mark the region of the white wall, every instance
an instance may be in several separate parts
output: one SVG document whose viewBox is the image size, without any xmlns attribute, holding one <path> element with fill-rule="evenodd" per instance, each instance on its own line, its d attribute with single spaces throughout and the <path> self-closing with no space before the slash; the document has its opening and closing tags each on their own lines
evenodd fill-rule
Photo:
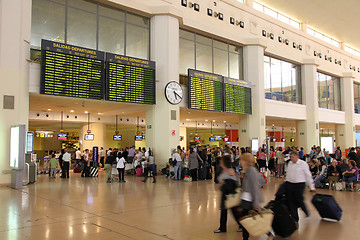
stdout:
<svg viewBox="0 0 360 240">
<path fill-rule="evenodd" d="M 266 99 L 265 102 L 265 113 L 267 117 L 276 117 L 290 119 L 301 120 L 305 120 L 306 118 L 306 105 L 288 103 L 272 100 Z"/>
<path fill-rule="evenodd" d="M 345 113 L 340 111 L 331 110 L 327 109 L 320 108 L 318 109 L 319 115 L 319 122 L 334 123 L 341 124 L 345 124 Z"/>
</svg>

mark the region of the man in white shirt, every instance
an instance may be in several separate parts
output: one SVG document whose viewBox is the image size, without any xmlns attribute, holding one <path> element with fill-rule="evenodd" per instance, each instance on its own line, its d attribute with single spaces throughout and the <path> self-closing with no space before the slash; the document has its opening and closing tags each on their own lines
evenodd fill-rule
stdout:
<svg viewBox="0 0 360 240">
<path fill-rule="evenodd" d="M 79 147 L 75 153 L 76 163 L 77 166 L 80 162 L 81 160 L 81 152 Z"/>
<path fill-rule="evenodd" d="M 104 168 L 104 162 L 105 156 L 105 152 L 103 148 L 104 147 L 101 147 L 99 153 L 100 159 L 101 167 Z"/>
<path fill-rule="evenodd" d="M 112 148 L 108 148 L 110 149 L 107 151 L 107 156 L 110 156 L 111 152 L 112 152 Z"/>
<path fill-rule="evenodd" d="M 69 178 L 69 169 L 71 158 L 71 154 L 67 151 L 65 149 L 65 152 L 62 159 L 63 161 L 63 172 L 64 172 L 62 176 L 64 178 Z"/>
<path fill-rule="evenodd" d="M 307 182 L 309 186 L 311 192 L 315 192 L 315 187 L 314 183 L 308 164 L 304 161 L 299 160 L 299 153 L 293 150 L 290 154 L 290 160 L 287 168 L 286 181 L 286 195 L 288 199 L 289 209 L 290 213 L 298 223 L 299 220 L 298 211 L 299 206 L 304 211 L 307 216 L 309 216 L 308 211 L 305 205 L 304 200 L 304 192 L 306 184 L 305 183 Z"/>
</svg>

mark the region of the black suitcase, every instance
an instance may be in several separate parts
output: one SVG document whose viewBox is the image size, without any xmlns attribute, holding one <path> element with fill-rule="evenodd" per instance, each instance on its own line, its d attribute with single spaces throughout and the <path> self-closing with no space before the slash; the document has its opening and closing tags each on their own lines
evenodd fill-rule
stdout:
<svg viewBox="0 0 360 240">
<path fill-rule="evenodd" d="M 206 167 L 201 166 L 198 170 L 198 179 L 201 180 L 205 180 L 206 178 Z"/>
<path fill-rule="evenodd" d="M 315 194 L 312 200 L 312 203 L 320 214 L 321 218 L 331 219 L 335 220 L 340 221 L 340 220 L 342 216 L 342 210 L 338 204 L 335 200 L 332 195 L 320 194 Z"/>
<path fill-rule="evenodd" d="M 279 237 L 287 238 L 293 234 L 296 231 L 297 227 L 295 219 L 291 216 L 289 211 L 287 207 L 284 203 L 284 201 L 270 201 L 265 208 L 269 209 L 273 211 L 274 215 L 272 226 L 273 229 L 276 235 L 281 236 Z"/>
<path fill-rule="evenodd" d="M 211 171 L 210 167 L 211 169 L 211 165 L 209 164 L 207 164 L 206 167 L 206 179 L 211 180 L 212 179 L 212 175 Z"/>
</svg>

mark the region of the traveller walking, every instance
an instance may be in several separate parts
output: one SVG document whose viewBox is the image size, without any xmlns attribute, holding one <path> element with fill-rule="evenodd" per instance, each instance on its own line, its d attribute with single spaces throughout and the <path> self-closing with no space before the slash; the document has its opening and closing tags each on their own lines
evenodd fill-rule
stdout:
<svg viewBox="0 0 360 240">
<path fill-rule="evenodd" d="M 307 216 L 309 216 L 308 211 L 304 202 L 304 197 L 305 183 L 307 182 L 309 186 L 311 192 L 315 192 L 315 188 L 314 183 L 308 164 L 304 161 L 299 160 L 299 153 L 293 150 L 290 154 L 290 158 L 291 160 L 288 165 L 286 179 L 286 193 L 288 200 L 290 214 L 292 215 L 297 222 L 299 221 L 298 208 L 299 206 L 304 211 Z"/>
<path fill-rule="evenodd" d="M 63 162 L 62 176 L 60 177 L 65 178 L 69 178 L 69 170 L 71 158 L 71 154 L 67 151 L 64 152 L 66 153 L 64 153 L 62 158 Z"/>
<path fill-rule="evenodd" d="M 107 182 L 106 180 L 107 183 L 111 183 L 111 178 L 112 164 L 117 162 L 116 161 L 113 151 L 112 153 L 111 151 L 110 156 L 107 157 L 105 163 L 106 178 Z"/>
<path fill-rule="evenodd" d="M 116 159 L 117 160 L 117 164 L 116 167 L 118 171 L 119 177 L 119 182 L 127 182 L 124 180 L 125 166 L 126 161 L 121 152 L 118 152 L 118 155 Z"/>
</svg>

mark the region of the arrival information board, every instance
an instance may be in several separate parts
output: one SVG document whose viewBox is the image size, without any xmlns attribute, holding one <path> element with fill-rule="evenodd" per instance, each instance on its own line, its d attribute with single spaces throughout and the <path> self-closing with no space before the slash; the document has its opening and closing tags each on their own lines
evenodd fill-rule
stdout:
<svg viewBox="0 0 360 240">
<path fill-rule="evenodd" d="M 155 104 L 155 62 L 129 57 L 107 53 L 106 56 L 106 100 L 122 102 L 126 102 L 146 104 Z"/>
<path fill-rule="evenodd" d="M 242 80 L 235 79 L 224 77 L 224 97 L 225 95 L 224 104 L 224 111 L 226 112 L 246 114 L 252 114 L 251 95 L 251 87 L 250 83 Z"/>
<path fill-rule="evenodd" d="M 189 108 L 196 109 L 218 111 L 223 111 L 222 92 L 222 80 L 223 82 L 222 76 L 214 74 L 199 71 L 190 69 L 188 71 L 189 85 L 188 89 L 189 93 Z"/>
<path fill-rule="evenodd" d="M 102 52 L 70 45 L 43 40 L 42 41 L 41 80 L 40 93 L 43 94 L 95 99 L 103 99 L 104 93 L 104 53 Z"/>
</svg>

